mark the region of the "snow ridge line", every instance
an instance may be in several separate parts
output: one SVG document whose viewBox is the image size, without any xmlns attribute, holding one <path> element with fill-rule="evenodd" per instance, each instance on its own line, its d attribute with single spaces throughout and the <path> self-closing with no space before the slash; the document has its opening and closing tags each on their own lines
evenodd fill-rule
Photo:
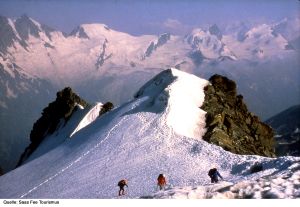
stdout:
<svg viewBox="0 0 300 207">
<path fill-rule="evenodd" d="M 89 150 L 82 155 L 74 161 L 69 164 L 69 165 L 65 167 L 55 174 L 36 186 L 31 189 L 27 192 L 21 196 L 19 197 L 22 198 L 23 198 L 28 195 L 32 192 L 36 190 L 40 187 L 53 179 L 65 171 L 72 166 L 78 162 L 83 158 L 100 146 L 103 142 L 107 140 L 107 139 L 113 131 L 116 128 L 121 125 L 121 123 L 125 120 L 126 116 L 125 116 L 107 133 L 106 137 L 99 142 Z"/>
</svg>

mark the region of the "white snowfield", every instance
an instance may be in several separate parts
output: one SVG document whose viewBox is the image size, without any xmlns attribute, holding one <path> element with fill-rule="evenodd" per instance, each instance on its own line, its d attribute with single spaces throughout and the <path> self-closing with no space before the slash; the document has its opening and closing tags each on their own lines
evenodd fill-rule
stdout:
<svg viewBox="0 0 300 207">
<path fill-rule="evenodd" d="M 205 112 L 199 109 L 204 99 L 203 89 L 209 82 L 195 76 L 173 69 L 168 69 L 159 74 L 143 86 L 136 94 L 136 98 L 96 119 L 88 119 L 91 123 L 75 132 L 70 139 L 65 139 L 66 134 L 58 131 L 56 137 L 62 136 L 64 141 L 50 151 L 44 153 L 20 167 L 0 177 L 0 198 L 118 198 L 118 181 L 122 179 L 128 179 L 128 188 L 124 188 L 127 194 L 121 198 L 231 198 L 241 196 L 259 198 L 267 197 L 278 198 L 300 198 L 299 188 L 300 182 L 300 157 L 283 157 L 274 159 L 257 156 L 246 156 L 238 155 L 225 151 L 221 148 L 203 141 L 201 137 L 205 131 Z M 208 170 L 213 167 L 217 167 L 225 181 L 212 185 L 207 174 Z M 166 175 L 168 185 L 166 191 L 158 191 L 156 182 L 157 176 L 161 173 Z M 264 170 L 253 174 L 249 174 L 249 169 L 256 161 L 263 165 Z M 74 122 L 65 125 L 65 131 L 74 131 Z M 92 108 L 93 113 L 99 113 L 99 111 Z M 79 118 L 77 124 L 81 123 Z"/>
</svg>

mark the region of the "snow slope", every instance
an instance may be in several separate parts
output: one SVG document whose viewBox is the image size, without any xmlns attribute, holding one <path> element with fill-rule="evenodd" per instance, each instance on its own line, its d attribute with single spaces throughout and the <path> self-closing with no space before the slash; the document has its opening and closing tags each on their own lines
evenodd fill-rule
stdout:
<svg viewBox="0 0 300 207">
<path fill-rule="evenodd" d="M 97 103 L 92 106 L 88 106 L 84 109 L 81 105 L 77 105 L 77 107 L 75 111 L 72 115 L 71 119 L 66 122 L 65 121 L 61 119 L 57 132 L 55 132 L 52 134 L 47 136 L 39 146 L 29 157 L 25 162 L 27 162 L 39 157 L 44 154 L 53 149 L 72 137 L 74 134 L 86 126 L 90 124 L 94 121 L 95 121 L 98 116 L 103 104 L 101 103 Z"/>
<path fill-rule="evenodd" d="M 295 181 L 286 197 L 299 197 L 299 178 L 300 158 L 292 157 L 284 157 L 273 159 L 257 156 L 243 156 L 230 153 L 217 146 L 209 144 L 201 139 L 201 134 L 205 132 L 204 123 L 204 112 L 199 109 L 204 97 L 203 89 L 207 81 L 174 69 L 169 69 L 159 74 L 143 86 L 136 94 L 134 99 L 96 119 L 95 121 L 73 134 L 72 139 L 68 139 L 51 151 L 0 177 L 0 198 L 117 198 L 118 187 L 117 183 L 120 179 L 127 178 L 129 185 L 125 198 L 137 198 L 157 193 L 156 179 L 159 173 L 165 173 L 172 192 L 183 189 L 196 194 L 193 198 L 199 198 L 201 193 L 211 188 L 218 189 L 217 185 L 212 186 L 206 172 L 213 166 L 219 168 L 222 175 L 227 182 L 222 186 L 238 183 L 245 180 L 252 182 L 268 175 L 279 176 L 290 172 Z M 249 167 L 258 161 L 263 164 L 265 170 L 254 174 L 249 174 Z M 274 190 L 275 185 L 271 185 L 269 190 Z M 183 120 L 178 117 L 184 113 Z M 153 196 L 158 198 L 163 196 Z"/>
</svg>

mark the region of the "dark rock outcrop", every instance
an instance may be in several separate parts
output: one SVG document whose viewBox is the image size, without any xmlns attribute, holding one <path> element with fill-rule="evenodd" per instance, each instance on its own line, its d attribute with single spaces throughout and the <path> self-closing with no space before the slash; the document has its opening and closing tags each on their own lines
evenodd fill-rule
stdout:
<svg viewBox="0 0 300 207">
<path fill-rule="evenodd" d="M 214 25 L 210 26 L 209 29 L 210 34 L 214 35 L 220 40 L 221 40 L 223 35 L 222 34 L 221 30 L 219 28 L 215 23 Z"/>
<path fill-rule="evenodd" d="M 300 105 L 296 105 L 296 106 L 291 107 L 284 111 L 272 117 L 265 122 L 270 125 L 274 130 L 276 133 L 275 140 L 276 144 L 275 148 L 275 152 L 277 156 L 288 156 L 286 155 L 295 156 L 300 156 Z"/>
<path fill-rule="evenodd" d="M 151 42 L 147 49 L 145 53 L 144 58 L 146 57 L 150 57 L 150 56 L 155 49 L 155 43 L 153 42 Z"/>
<path fill-rule="evenodd" d="M 0 16 L 0 38 L 1 36 L 0 43 L 0 52 L 1 52 L 5 54 L 7 52 L 7 48 L 13 46 L 14 41 L 18 41 L 18 39 L 12 28 L 9 24 L 9 22 L 7 18 L 2 16 Z"/>
<path fill-rule="evenodd" d="M 144 55 L 142 59 L 144 60 L 146 57 L 150 57 L 153 52 L 158 48 L 162 46 L 168 42 L 171 38 L 171 37 L 170 33 L 164 33 L 159 36 L 156 44 L 152 41 L 149 46 L 148 46 Z"/>
<path fill-rule="evenodd" d="M 79 26 L 73 30 L 70 34 L 70 36 L 77 36 L 78 38 L 89 39 L 90 39 L 89 37 L 81 26 Z"/>
<path fill-rule="evenodd" d="M 165 34 L 161 34 L 158 39 L 157 44 L 156 43 L 155 48 L 157 48 L 164 45 L 165 44 L 171 39 L 171 37 L 170 33 L 163 33 Z"/>
<path fill-rule="evenodd" d="M 108 102 L 104 104 L 101 109 L 99 113 L 99 117 L 100 116 L 109 111 L 113 109 L 114 107 L 113 103 L 109 102 Z"/>
<path fill-rule="evenodd" d="M 40 38 L 39 31 L 40 33 L 40 30 L 38 26 L 26 15 L 22 15 L 21 17 L 17 19 L 15 23 L 15 27 L 18 33 L 22 40 L 28 40 L 29 36 L 30 35 L 31 35 L 37 38 Z"/>
<path fill-rule="evenodd" d="M 272 128 L 260 121 L 258 117 L 249 112 L 246 105 L 243 101 L 243 96 L 237 94 L 236 85 L 234 81 L 220 75 L 214 75 L 209 80 L 211 84 L 205 87 L 205 100 L 201 108 L 207 112 L 206 117 L 206 122 L 207 132 L 204 136 L 203 139 L 209 142 L 220 146 L 226 150 L 238 154 L 251 154 L 271 157 L 275 157 L 274 148 L 274 142 L 273 138 L 274 134 Z"/>
<path fill-rule="evenodd" d="M 27 41 L 30 35 L 31 35 L 37 38 L 40 38 L 40 32 L 44 32 L 47 37 L 51 40 L 51 32 L 54 32 L 55 30 L 45 25 L 40 25 L 40 27 L 34 23 L 32 19 L 30 19 L 27 15 L 23 15 L 14 22 L 13 21 L 9 22 L 9 19 L 3 16 L 0 16 L 0 53 L 1 51 L 4 55 L 5 54 L 9 51 L 6 50 L 10 47 L 15 47 L 15 43 L 19 43 L 25 50 L 28 50 L 28 45 Z M 13 26 L 15 26 L 15 32 L 13 27 Z"/>
<path fill-rule="evenodd" d="M 86 101 L 82 99 L 76 94 L 72 90 L 72 89 L 68 87 L 57 93 L 57 97 L 55 101 L 50 103 L 44 110 L 43 108 L 42 116 L 34 123 L 33 128 L 30 134 L 30 139 L 31 143 L 25 150 L 20 159 L 17 166 L 20 166 L 34 151 L 40 144 L 47 135 L 55 132 L 58 127 L 61 120 L 66 123 L 71 116 L 76 107 L 77 103 L 84 107 L 88 105 Z"/>
<path fill-rule="evenodd" d="M 256 162 L 255 164 L 250 167 L 250 172 L 251 174 L 259 172 L 264 170 L 263 167 L 262 163 L 260 163 Z"/>
<path fill-rule="evenodd" d="M 50 40 L 52 41 L 51 32 L 54 32 L 56 30 L 44 24 L 41 24 L 41 28 L 45 33 L 46 35 L 49 39 Z"/>
<path fill-rule="evenodd" d="M 112 53 L 108 54 L 110 55 L 106 54 L 106 49 L 108 42 L 108 41 L 106 38 L 104 42 L 102 45 L 102 49 L 100 54 L 95 65 L 98 70 L 103 64 L 104 64 L 107 59 L 111 58 L 113 54 Z"/>
</svg>

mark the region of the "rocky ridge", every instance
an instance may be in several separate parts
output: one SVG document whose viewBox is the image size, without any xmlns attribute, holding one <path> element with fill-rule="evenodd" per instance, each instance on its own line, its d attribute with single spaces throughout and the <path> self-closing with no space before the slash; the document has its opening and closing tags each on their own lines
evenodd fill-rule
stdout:
<svg viewBox="0 0 300 207">
<path fill-rule="evenodd" d="M 30 145 L 27 147 L 19 160 L 17 167 L 23 164 L 37 149 L 46 138 L 46 137 L 50 137 L 52 139 L 58 138 L 54 136 L 53 137 L 49 136 L 67 126 L 68 122 L 76 111 L 80 108 L 81 110 L 92 106 L 84 100 L 75 93 L 70 87 L 67 87 L 57 93 L 57 97 L 55 101 L 50 103 L 47 107 L 43 109 L 42 115 L 34 124 L 30 134 Z M 107 102 L 102 105 L 98 116 L 101 116 L 114 108 L 113 103 Z"/>
<path fill-rule="evenodd" d="M 71 116 L 76 109 L 78 104 L 83 107 L 87 107 L 88 103 L 77 95 L 78 94 L 74 93 L 70 87 L 67 87 L 61 91 L 57 92 L 57 97 L 55 101 L 50 103 L 47 107 L 43 109 L 42 115 L 34 124 L 30 134 L 30 139 L 31 143 L 25 150 L 20 159 L 17 166 L 19 166 L 35 151 L 46 136 L 55 132 L 60 124 L 60 123 L 65 124 Z"/>
<path fill-rule="evenodd" d="M 237 88 L 235 82 L 221 75 L 214 75 L 209 80 L 211 84 L 205 87 L 205 100 L 201 108 L 207 112 L 206 117 L 206 123 L 207 131 L 203 138 L 205 140 L 209 142 L 220 146 L 226 150 L 237 154 L 260 155 L 262 156 L 275 157 L 274 144 L 273 138 L 274 134 L 272 128 L 258 119 L 260 118 L 249 112 L 246 105 L 243 101 L 243 95 L 237 95 Z"/>
</svg>

